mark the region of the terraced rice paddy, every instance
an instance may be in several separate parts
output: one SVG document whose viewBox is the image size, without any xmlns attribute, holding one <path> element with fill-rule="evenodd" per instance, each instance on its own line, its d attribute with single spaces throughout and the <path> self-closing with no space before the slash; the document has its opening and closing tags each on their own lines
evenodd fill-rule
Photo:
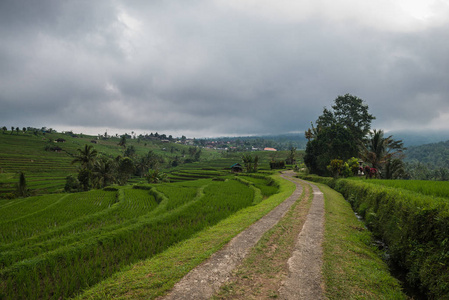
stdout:
<svg viewBox="0 0 449 300">
<path fill-rule="evenodd" d="M 440 197 L 449 198 L 449 181 L 435 181 L 413 180 L 375 180 L 369 180 L 368 182 L 375 184 L 397 188 L 403 189 L 419 193 L 424 195 Z"/>
<path fill-rule="evenodd" d="M 84 289 L 107 278 L 122 268 L 159 253 L 175 243 L 188 238 L 193 234 L 224 219 L 241 209 L 257 203 L 254 198 L 274 192 L 277 186 L 272 180 L 264 177 L 249 177 L 238 180 L 229 174 L 218 181 L 213 179 L 221 172 L 214 170 L 199 170 L 188 173 L 197 179 L 156 185 L 140 185 L 112 188 L 72 194 L 55 194 L 0 201 L 0 269 L 0 298 L 15 299 L 58 299 L 72 296 Z M 253 183 L 246 185 L 242 180 Z"/>
</svg>

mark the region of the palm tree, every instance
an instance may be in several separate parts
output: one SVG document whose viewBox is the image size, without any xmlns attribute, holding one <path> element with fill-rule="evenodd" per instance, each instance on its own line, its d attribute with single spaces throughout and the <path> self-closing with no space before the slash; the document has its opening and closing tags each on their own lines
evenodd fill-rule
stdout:
<svg viewBox="0 0 449 300">
<path fill-rule="evenodd" d="M 84 148 L 85 149 L 77 149 L 78 152 L 71 164 L 80 163 L 82 168 L 85 169 L 92 169 L 93 165 L 94 165 L 95 159 L 98 153 L 97 152 L 93 147 L 92 145 L 88 145 L 86 144 Z"/>
<path fill-rule="evenodd" d="M 252 155 L 250 154 L 243 154 L 242 156 L 243 164 L 245 165 L 246 171 L 247 172 L 249 173 L 254 171 L 253 162 L 254 164 L 254 159 Z M 259 161 L 259 158 L 257 158 L 257 161 Z"/>
<path fill-rule="evenodd" d="M 116 178 L 115 177 L 116 164 L 115 161 L 106 157 L 101 157 L 100 159 L 96 160 L 93 166 L 93 173 L 92 171 L 93 180 L 98 188 L 102 188 L 110 184 L 115 183 Z"/>
<path fill-rule="evenodd" d="M 369 137 L 360 147 L 360 155 L 361 159 L 368 163 L 370 163 L 373 168 L 380 170 L 385 166 L 385 164 L 394 159 L 399 159 L 404 158 L 402 154 L 405 149 L 402 140 L 394 140 L 391 135 L 387 137 L 384 137 L 384 132 L 381 130 L 375 130 L 372 132 L 370 132 Z"/>
</svg>

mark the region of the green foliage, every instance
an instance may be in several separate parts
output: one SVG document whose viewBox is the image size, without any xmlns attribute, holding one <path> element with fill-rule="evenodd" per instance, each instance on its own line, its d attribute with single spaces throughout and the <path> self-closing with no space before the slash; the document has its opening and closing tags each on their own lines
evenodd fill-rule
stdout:
<svg viewBox="0 0 449 300">
<path fill-rule="evenodd" d="M 346 162 L 349 169 L 351 173 L 351 175 L 345 177 L 353 176 L 357 176 L 358 175 L 359 167 L 359 162 L 357 158 L 353 157 L 347 160 L 349 161 Z"/>
<path fill-rule="evenodd" d="M 133 163 L 132 159 L 128 157 L 123 157 L 125 158 L 120 159 L 118 163 L 118 179 L 119 183 L 123 185 L 126 184 L 129 179 L 129 178 L 133 173 L 135 169 L 134 163 Z"/>
<path fill-rule="evenodd" d="M 296 163 L 296 147 L 291 147 L 286 160 L 285 159 L 286 164 L 287 164 L 291 165 Z"/>
<path fill-rule="evenodd" d="M 308 142 L 304 159 L 306 165 L 311 173 L 322 175 L 329 175 L 327 167 L 332 159 L 338 158 L 342 160 L 345 160 L 358 155 L 357 144 L 353 143 L 350 130 L 344 127 L 340 124 L 337 124 L 330 127 L 325 127 L 320 130 L 315 138 L 309 142 Z"/>
<path fill-rule="evenodd" d="M 347 162 L 343 162 L 343 160 L 335 159 L 331 160 L 330 165 L 327 166 L 328 171 L 331 173 L 334 178 L 337 178 L 341 176 L 346 178 L 348 177 L 355 176 L 358 174 L 359 168 L 359 164 L 357 159 L 353 157 L 354 158 L 350 158 Z"/>
<path fill-rule="evenodd" d="M 88 169 L 80 169 L 78 175 L 77 179 L 81 186 L 83 191 L 87 191 L 90 189 L 91 185 L 91 171 Z"/>
<path fill-rule="evenodd" d="M 316 121 L 317 127 L 312 126 L 312 130 L 306 131 L 306 137 L 309 141 L 307 144 L 304 162 L 311 173 L 321 175 L 329 175 L 327 167 L 332 159 L 338 158 L 344 161 L 354 157 L 358 157 L 358 145 L 370 130 L 371 122 L 375 117 L 368 113 L 368 106 L 358 97 L 348 94 L 337 97 L 331 111 L 325 108 L 322 115 Z"/>
<path fill-rule="evenodd" d="M 360 155 L 362 160 L 366 163 L 370 164 L 371 167 L 379 170 L 384 178 L 389 179 L 394 179 L 403 177 L 405 175 L 405 171 L 402 162 L 404 148 L 402 140 L 394 140 L 391 135 L 385 138 L 383 130 L 375 130 L 370 133 L 368 138 L 360 147 Z"/>
<path fill-rule="evenodd" d="M 284 169 L 285 167 L 285 162 L 283 161 L 276 161 L 272 160 L 271 162 L 270 160 L 270 169 Z"/>
<path fill-rule="evenodd" d="M 249 153 L 242 155 L 242 160 L 245 167 L 246 168 L 246 172 L 250 173 L 254 173 L 258 171 L 259 163 L 259 157 L 260 156 L 256 155 L 254 157 Z"/>
<path fill-rule="evenodd" d="M 79 163 L 83 169 L 90 169 L 92 168 L 98 153 L 97 150 L 94 149 L 92 145 L 87 145 L 87 144 L 81 149 L 82 148 L 77 149 L 77 153 L 78 152 L 72 162 L 72 164 Z"/>
<path fill-rule="evenodd" d="M 343 160 L 336 159 L 332 159 L 334 160 L 331 160 L 330 165 L 327 166 L 327 168 L 334 178 L 338 178 L 342 171 L 344 163 L 343 164 Z"/>
<path fill-rule="evenodd" d="M 148 183 L 155 183 L 168 182 L 169 180 L 167 174 L 166 174 L 162 172 L 157 169 L 153 170 L 149 170 L 148 172 L 147 179 Z"/>
<path fill-rule="evenodd" d="M 64 191 L 69 192 L 76 192 L 81 191 L 81 185 L 79 181 L 76 177 L 72 175 L 68 175 L 66 178 L 66 183 L 64 189 Z"/>
<path fill-rule="evenodd" d="M 406 174 L 410 179 L 429 180 L 434 180 L 449 181 L 449 141 L 445 142 L 433 143 L 419 146 L 409 147 L 406 152 L 405 164 Z"/>
<path fill-rule="evenodd" d="M 430 169 L 434 169 L 440 167 L 444 168 L 449 169 L 449 141 L 434 143 L 424 145 L 407 147 L 405 162 L 420 162 L 427 165 Z"/>
</svg>

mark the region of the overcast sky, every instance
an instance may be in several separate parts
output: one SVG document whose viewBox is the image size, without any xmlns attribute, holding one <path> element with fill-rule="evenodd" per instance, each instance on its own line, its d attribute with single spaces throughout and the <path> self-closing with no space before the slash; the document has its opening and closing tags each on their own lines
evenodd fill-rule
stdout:
<svg viewBox="0 0 449 300">
<path fill-rule="evenodd" d="M 322 113 L 323 107 L 330 107 L 337 96 L 349 93 L 363 99 L 376 119 L 371 127 L 387 130 L 416 129 L 435 130 L 442 129 L 449 130 L 449 0 L 309 0 L 202 0 L 128 1 L 112 0 L 78 1 L 42 0 L 36 1 L 0 0 L 0 126 L 43 126 L 86 133 L 156 132 L 191 137 L 267 134 L 302 132 Z"/>
</svg>

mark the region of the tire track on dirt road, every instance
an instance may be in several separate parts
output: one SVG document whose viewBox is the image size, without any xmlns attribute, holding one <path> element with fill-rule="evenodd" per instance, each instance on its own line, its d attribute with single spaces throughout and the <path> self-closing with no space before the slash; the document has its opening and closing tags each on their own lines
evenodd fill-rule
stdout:
<svg viewBox="0 0 449 300">
<path fill-rule="evenodd" d="M 302 192 L 302 186 L 297 181 L 290 179 L 294 173 L 291 171 L 280 176 L 291 181 L 296 184 L 296 188 L 293 194 L 262 218 L 235 237 L 222 249 L 213 254 L 209 259 L 191 271 L 179 281 L 164 299 L 210 299 L 213 295 L 230 276 L 232 271 L 240 264 L 253 246 L 259 241 L 263 234 L 274 226 L 286 213 L 289 209 L 299 198 Z"/>
<path fill-rule="evenodd" d="M 306 182 L 312 187 L 313 193 L 313 200 L 306 220 L 297 240 L 292 256 L 288 261 L 289 274 L 288 278 L 284 280 L 283 285 L 279 290 L 280 298 L 289 300 L 298 299 L 313 299 L 315 300 L 324 299 L 324 282 L 322 276 L 323 252 L 322 243 L 324 236 L 324 221 L 325 217 L 324 200 L 324 196 L 317 186 Z"/>
</svg>

